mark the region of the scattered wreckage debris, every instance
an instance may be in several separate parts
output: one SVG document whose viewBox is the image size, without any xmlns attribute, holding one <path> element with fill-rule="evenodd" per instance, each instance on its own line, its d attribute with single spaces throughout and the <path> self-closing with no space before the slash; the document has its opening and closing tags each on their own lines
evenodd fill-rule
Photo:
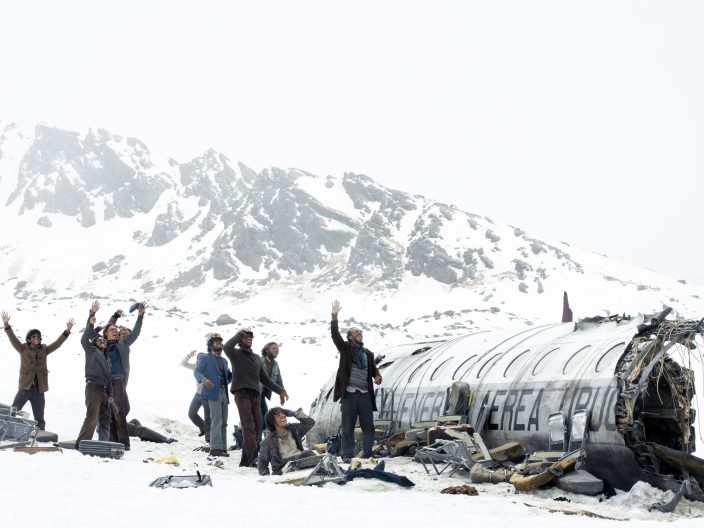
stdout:
<svg viewBox="0 0 704 528">
<path fill-rule="evenodd" d="M 32 454 L 50 452 L 63 452 L 60 448 L 56 446 L 17 446 L 13 448 L 13 452 L 20 452 L 28 454 Z"/>
<path fill-rule="evenodd" d="M 453 486 L 445 488 L 441 490 L 441 494 L 448 494 L 455 495 L 462 494 L 472 496 L 478 495 L 478 492 L 476 488 L 470 485 L 466 485 Z"/>
<path fill-rule="evenodd" d="M 85 455 L 94 456 L 105 458 L 119 459 L 123 457 L 125 452 L 125 447 L 122 443 L 106 441 L 80 440 L 78 447 L 78 451 Z"/>
<path fill-rule="evenodd" d="M 290 484 L 298 486 L 309 486 L 313 485 L 320 486 L 328 482 L 341 482 L 345 480 L 345 474 L 339 466 L 334 455 L 330 454 L 323 455 L 315 455 L 290 461 L 282 468 L 282 475 L 276 483 Z"/>
<path fill-rule="evenodd" d="M 171 475 L 160 477 L 154 480 L 149 486 L 163 489 L 170 488 L 176 488 L 180 489 L 187 488 L 191 488 L 203 486 L 212 486 L 212 481 L 210 476 L 206 474 L 201 474 L 198 470 L 196 475 Z"/>
<path fill-rule="evenodd" d="M 37 442 L 53 437 L 53 433 L 41 435 L 43 432 L 38 429 L 36 421 L 28 419 L 26 413 L 22 412 L 18 412 L 13 408 L 2 406 L 0 409 L 0 450 L 11 449 L 15 452 L 21 452 L 29 454 L 35 454 L 41 452 L 60 452 L 60 448 L 53 446 L 40 446 L 36 445 Z"/>
<path fill-rule="evenodd" d="M 375 447 L 377 454 L 414 456 L 427 470 L 452 475 L 462 471 L 482 482 L 501 482 L 507 479 L 528 490 L 548 484 L 584 494 L 612 493 L 615 488 L 629 490 L 638 480 L 696 501 L 704 501 L 704 461 L 692 454 L 695 450 L 694 374 L 691 361 L 702 357 L 695 341 L 704 335 L 704 320 L 668 320 L 669 308 L 651 316 L 614 315 L 502 332 L 479 332 L 447 341 L 401 345 L 379 355 L 383 381 L 377 390 L 378 420 L 392 432 Z M 332 400 L 333 378 L 323 387 L 310 412 L 317 425 L 309 434 L 310 441 L 335 434 L 339 425 L 339 409 Z M 458 418 L 455 422 L 440 422 L 452 414 Z"/>
<path fill-rule="evenodd" d="M 544 509 L 552 513 L 560 513 L 566 515 L 576 515 L 608 520 L 621 521 L 626 521 L 629 519 L 623 519 L 601 515 L 591 511 L 579 509 L 580 510 L 573 510 L 565 508 L 559 508 L 549 507 L 542 505 L 527 503 L 524 502 L 523 504 L 528 507 L 535 508 Z"/>
<path fill-rule="evenodd" d="M 161 464 L 166 464 L 176 466 L 180 466 L 180 463 L 178 459 L 174 454 L 169 454 L 171 455 L 166 455 L 153 460 L 154 463 Z"/>
<path fill-rule="evenodd" d="M 313 485 L 320 486 L 330 482 L 344 484 L 357 478 L 375 479 L 409 488 L 416 485 L 406 477 L 385 471 L 385 464 L 383 460 L 377 463 L 372 459 L 376 464 L 373 469 L 361 467 L 365 459 L 352 459 L 357 464 L 351 464 L 347 471 L 343 471 L 338 464 L 335 456 L 331 454 L 325 455 L 315 455 L 287 462 L 282 470 L 282 474 L 278 479 L 277 483 L 290 484 L 300 486 L 308 486 Z"/>
<path fill-rule="evenodd" d="M 517 473 L 511 476 L 509 482 L 519 491 L 532 491 L 548 485 L 560 477 L 565 473 L 573 470 L 577 462 L 578 455 L 569 455 L 564 458 L 550 465 L 547 469 L 536 474 L 528 475 L 524 475 Z"/>
</svg>

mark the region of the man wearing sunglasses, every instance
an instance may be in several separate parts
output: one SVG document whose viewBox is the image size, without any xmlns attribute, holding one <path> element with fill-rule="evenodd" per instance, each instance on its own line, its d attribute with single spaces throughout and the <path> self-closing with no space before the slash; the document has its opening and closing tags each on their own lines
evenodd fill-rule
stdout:
<svg viewBox="0 0 704 528">
<path fill-rule="evenodd" d="M 31 405 L 34 418 L 40 430 L 45 430 L 46 423 L 44 418 L 45 402 L 44 394 L 48 389 L 48 377 L 47 356 L 61 346 L 69 336 L 74 323 L 73 319 L 68 320 L 65 331 L 52 343 L 48 345 L 42 344 L 41 332 L 37 329 L 33 329 L 26 333 L 26 343 L 20 343 L 9 323 L 11 317 L 4 310 L 1 315 L 5 331 L 11 344 L 20 355 L 21 362 L 20 367 L 18 391 L 11 406 L 20 411 L 29 400 Z"/>
</svg>

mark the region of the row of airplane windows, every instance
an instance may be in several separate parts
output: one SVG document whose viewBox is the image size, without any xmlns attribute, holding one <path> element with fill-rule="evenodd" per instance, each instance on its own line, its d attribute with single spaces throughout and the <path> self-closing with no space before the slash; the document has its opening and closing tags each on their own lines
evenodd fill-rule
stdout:
<svg viewBox="0 0 704 528">
<path fill-rule="evenodd" d="M 592 346 L 587 345 L 574 352 L 563 365 L 562 373 L 566 375 L 574 373 Z M 621 342 L 610 348 L 600 357 L 595 366 L 595 372 L 600 373 L 618 357 L 625 343 Z M 502 377 L 506 378 L 515 374 L 519 368 L 523 367 L 525 362 L 529 357 L 531 350 L 529 348 L 516 356 L 507 366 Z M 456 369 L 453 375 L 453 379 L 463 379 L 476 364 L 476 354 L 464 360 Z M 549 363 L 548 359 L 554 356 L 560 349 L 556 347 L 546 352 L 536 363 L 532 370 L 533 377 L 541 372 Z M 488 372 L 502 354 L 498 353 L 488 358 L 477 372 L 476 379 L 480 378 Z M 444 367 L 449 366 L 454 357 L 450 357 L 438 365 L 430 376 L 430 380 L 435 379 L 442 371 Z M 429 358 L 419 363 L 410 373 L 407 381 L 411 382 L 420 371 L 430 360 Z M 385 368 L 394 362 L 383 363 L 379 368 Z"/>
</svg>

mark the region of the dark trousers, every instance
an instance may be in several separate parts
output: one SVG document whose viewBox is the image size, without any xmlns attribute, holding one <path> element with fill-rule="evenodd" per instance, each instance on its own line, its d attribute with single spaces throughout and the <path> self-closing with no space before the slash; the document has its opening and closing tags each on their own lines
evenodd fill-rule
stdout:
<svg viewBox="0 0 704 528">
<path fill-rule="evenodd" d="M 346 457 L 352 457 L 355 443 L 354 436 L 355 425 L 358 417 L 363 436 L 363 457 L 371 457 L 374 440 L 373 406 L 370 394 L 358 392 L 353 393 L 347 392 L 341 401 L 341 456 Z"/>
<path fill-rule="evenodd" d="M 260 427 L 258 431 L 258 439 L 262 440 L 261 439 L 262 433 L 266 427 L 265 418 L 268 411 L 268 407 L 266 399 L 262 393 L 261 398 L 261 402 Z"/>
<path fill-rule="evenodd" d="M 28 391 L 20 389 L 17 393 L 11 406 L 20 411 L 28 401 L 30 402 L 32 409 L 34 420 L 37 421 L 37 425 L 40 430 L 45 430 L 44 409 L 45 411 L 45 399 L 44 394 L 40 392 L 37 384 L 33 383 Z"/>
<path fill-rule="evenodd" d="M 93 383 L 87 383 L 85 389 L 86 416 L 76 441 L 76 447 L 81 440 L 91 440 L 97 423 L 100 416 L 104 414 L 107 407 L 108 397 L 103 386 Z"/>
<path fill-rule="evenodd" d="M 240 462 L 240 466 L 249 467 L 257 456 L 257 434 L 261 427 L 260 420 L 261 406 L 260 395 L 257 393 L 252 393 L 242 390 L 235 392 L 235 402 L 237 406 L 243 434 L 243 443 L 242 456 Z"/>
<path fill-rule="evenodd" d="M 123 378 L 112 378 L 113 401 L 118 406 L 118 413 L 110 413 L 112 417 L 110 428 L 110 441 L 122 443 L 128 451 L 130 448 L 130 441 L 126 417 L 130 410 L 129 400 L 126 391 Z"/>
<path fill-rule="evenodd" d="M 206 442 L 209 442 L 210 436 L 210 424 L 211 422 L 209 405 L 206 400 L 202 400 L 200 393 L 195 393 L 190 404 L 188 412 L 189 418 L 200 431 L 202 433 L 204 433 Z M 198 413 L 202 406 L 204 410 L 204 419 L 200 417 Z"/>
</svg>

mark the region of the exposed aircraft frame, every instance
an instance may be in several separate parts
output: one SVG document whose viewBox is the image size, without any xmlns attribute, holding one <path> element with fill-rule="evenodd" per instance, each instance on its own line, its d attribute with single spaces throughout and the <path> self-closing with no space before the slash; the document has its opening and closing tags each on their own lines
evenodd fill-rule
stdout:
<svg viewBox="0 0 704 528">
<path fill-rule="evenodd" d="M 431 420 L 444 414 L 456 414 L 459 409 L 449 409 L 451 385 L 458 379 L 469 384 L 469 401 L 459 410 L 481 435 L 489 448 L 516 440 L 529 452 L 549 450 L 555 439 L 549 429 L 549 416 L 562 416 L 565 426 L 562 449 L 569 450 L 571 419 L 579 411 L 586 411 L 588 426 L 585 449 L 585 468 L 615 488 L 628 489 L 640 479 L 662 489 L 679 490 L 684 480 L 690 481 L 684 496 L 704 502 L 704 461 L 690 454 L 695 450 L 695 413 L 690 404 L 694 393 L 694 372 L 672 359 L 675 351 L 687 358 L 696 347 L 695 337 L 704 333 L 703 321 L 666 321 L 669 309 L 653 316 L 592 318 L 570 323 L 544 325 L 511 332 L 479 332 L 446 341 L 409 344 L 390 348 L 380 355 L 379 368 L 385 380 L 377 390 L 377 419 L 392 420 L 396 430 L 409 430 L 414 423 Z M 308 436 L 316 441 L 338 432 L 340 420 L 339 404 L 332 402 L 333 375 L 311 407 L 311 415 L 318 422 Z"/>
</svg>

